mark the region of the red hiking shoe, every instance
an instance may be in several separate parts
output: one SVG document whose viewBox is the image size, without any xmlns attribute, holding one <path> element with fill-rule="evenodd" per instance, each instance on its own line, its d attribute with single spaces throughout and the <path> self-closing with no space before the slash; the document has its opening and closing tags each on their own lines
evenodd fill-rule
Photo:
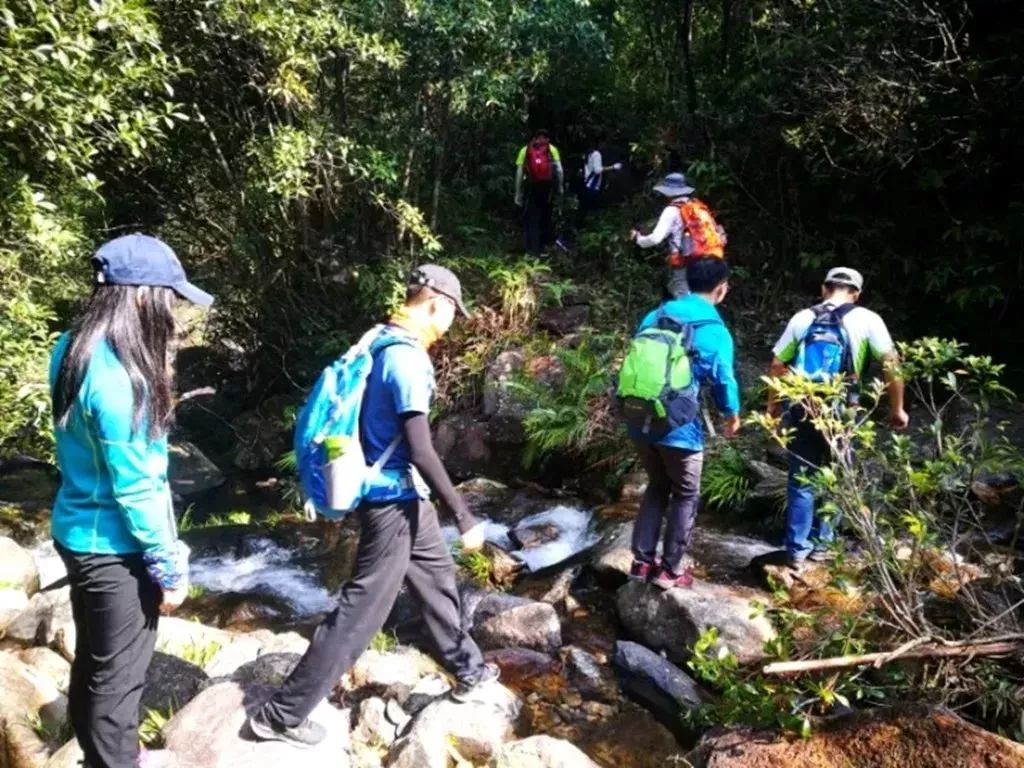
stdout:
<svg viewBox="0 0 1024 768">
<path fill-rule="evenodd" d="M 676 574 L 666 568 L 662 567 L 652 581 L 654 585 L 664 590 L 676 588 L 688 588 L 692 586 L 694 579 L 690 568 L 684 568 L 680 574 Z"/>
</svg>

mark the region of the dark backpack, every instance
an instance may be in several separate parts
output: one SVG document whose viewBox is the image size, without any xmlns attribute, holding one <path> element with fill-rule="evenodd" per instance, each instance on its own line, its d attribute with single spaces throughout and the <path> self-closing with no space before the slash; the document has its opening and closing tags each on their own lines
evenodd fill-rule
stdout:
<svg viewBox="0 0 1024 768">
<path fill-rule="evenodd" d="M 544 141 L 528 144 L 525 162 L 527 178 L 533 182 L 551 182 L 553 177 L 553 160 L 549 142 Z"/>
<path fill-rule="evenodd" d="M 843 321 L 845 317 L 857 305 L 849 303 L 836 307 L 826 302 L 812 307 L 814 318 L 799 344 L 793 368 L 809 377 L 813 381 L 823 382 L 836 376 L 853 378 L 855 374 L 852 345 Z"/>
</svg>

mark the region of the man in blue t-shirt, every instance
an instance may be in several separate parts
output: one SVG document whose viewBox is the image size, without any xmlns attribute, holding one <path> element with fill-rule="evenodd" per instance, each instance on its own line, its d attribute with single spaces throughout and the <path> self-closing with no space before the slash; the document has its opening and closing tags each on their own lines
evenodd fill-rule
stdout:
<svg viewBox="0 0 1024 768">
<path fill-rule="evenodd" d="M 498 668 L 484 663 L 480 650 L 461 624 L 460 598 L 456 586 L 454 561 L 441 536 L 437 512 L 429 499 L 432 491 L 456 517 L 464 550 L 476 550 L 483 546 L 483 525 L 474 518 L 460 494 L 455 490 L 433 446 L 428 421 L 435 386 L 433 368 L 427 350 L 447 332 L 457 313 L 466 314 L 457 276 L 441 266 L 425 265 L 413 272 L 404 306 L 392 317 L 383 333 L 393 336 L 391 344 L 381 346 L 368 379 L 361 410 L 361 440 L 367 463 L 375 463 L 397 436 L 403 436 L 358 508 L 360 538 L 354 577 L 343 587 L 338 606 L 314 632 L 310 647 L 279 691 L 249 721 L 251 730 L 258 738 L 279 740 L 300 747 L 312 746 L 325 738 L 324 728 L 307 717 L 363 652 L 387 618 L 404 581 L 420 606 L 426 628 L 444 665 L 457 678 L 451 694 L 456 701 L 467 701 L 481 685 L 498 679 Z"/>
<path fill-rule="evenodd" d="M 634 526 L 632 545 L 634 558 L 630 578 L 651 582 L 664 589 L 691 586 L 693 579 L 691 571 L 683 563 L 689 545 L 698 507 L 703 460 L 704 439 L 700 417 L 671 431 L 660 440 L 651 441 L 636 431 L 633 435 L 649 478 Z M 740 428 L 740 404 L 738 387 L 734 373 L 734 346 L 732 337 L 716 308 L 727 296 L 729 268 L 724 259 L 708 258 L 692 262 L 685 270 L 690 293 L 667 301 L 644 317 L 638 331 L 654 325 L 659 309 L 678 321 L 693 324 L 693 373 L 701 385 L 709 387 L 712 398 L 725 420 L 723 435 L 732 438 Z M 663 520 L 664 528 L 662 557 L 659 564 L 656 553 Z"/>
</svg>

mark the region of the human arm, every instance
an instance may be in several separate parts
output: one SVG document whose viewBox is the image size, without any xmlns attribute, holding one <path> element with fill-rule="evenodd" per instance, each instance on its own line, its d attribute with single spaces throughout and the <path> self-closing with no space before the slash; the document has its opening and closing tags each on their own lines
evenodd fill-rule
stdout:
<svg viewBox="0 0 1024 768">
<path fill-rule="evenodd" d="M 665 208 L 661 214 L 654 230 L 648 235 L 644 235 L 636 230 L 631 231 L 631 239 L 641 248 L 648 249 L 661 243 L 671 234 L 672 228 L 679 215 L 677 210 L 674 207 L 670 206 Z"/>
<path fill-rule="evenodd" d="M 735 375 L 735 351 L 732 336 L 723 324 L 715 323 L 697 329 L 700 345 L 697 350 L 711 361 L 708 376 L 712 398 L 724 420 L 723 436 L 731 439 L 740 429 L 740 401 L 739 388 Z"/>
<path fill-rule="evenodd" d="M 410 459 L 433 493 L 454 515 L 460 532 L 464 535 L 480 525 L 463 498 L 454 487 L 433 445 L 427 415 L 421 412 L 408 412 L 401 415 L 402 430 L 406 443 L 409 447 Z"/>
<path fill-rule="evenodd" d="M 523 164 L 518 164 L 516 171 L 515 182 L 514 201 L 517 206 L 523 206 L 523 191 L 524 171 Z"/>
<path fill-rule="evenodd" d="M 775 419 L 781 415 L 781 402 L 779 402 L 777 392 L 770 386 L 767 393 L 767 414 Z M 789 366 L 777 357 L 773 356 L 772 361 L 767 376 L 771 379 L 779 378 L 785 375 L 789 370 Z"/>
<path fill-rule="evenodd" d="M 905 409 L 904 397 L 905 393 L 904 380 L 898 375 L 899 357 L 895 350 L 891 351 L 883 357 L 883 374 L 886 382 L 889 399 L 890 424 L 896 429 L 905 429 L 909 424 L 909 417 Z"/>
<path fill-rule="evenodd" d="M 131 386 L 127 373 L 111 350 L 101 347 L 95 353 L 83 385 L 82 400 L 90 430 L 94 435 L 99 452 L 110 475 L 112 494 L 129 533 L 139 544 L 150 578 L 167 593 L 187 588 L 188 568 L 188 548 L 177 537 L 167 477 L 167 449 L 165 437 L 150 441 L 145 421 L 136 429 L 133 424 L 133 402 Z"/>
</svg>

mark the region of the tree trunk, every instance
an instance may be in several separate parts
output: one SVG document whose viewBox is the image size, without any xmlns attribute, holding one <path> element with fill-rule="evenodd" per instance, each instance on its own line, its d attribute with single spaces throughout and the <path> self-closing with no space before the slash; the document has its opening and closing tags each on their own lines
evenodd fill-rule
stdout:
<svg viewBox="0 0 1024 768">
<path fill-rule="evenodd" d="M 732 36 L 733 12 L 733 0 L 722 0 L 721 9 L 720 46 L 720 67 L 723 74 L 727 73 L 729 69 L 731 40 Z"/>
<path fill-rule="evenodd" d="M 693 0 L 684 0 L 680 33 L 685 73 L 687 104 L 687 108 L 690 115 L 695 115 L 697 108 L 697 89 L 691 54 L 692 40 L 693 4 Z"/>
<path fill-rule="evenodd" d="M 446 84 L 443 91 L 440 113 L 438 136 L 435 151 L 433 180 L 432 207 L 430 226 L 432 230 L 436 232 L 438 226 L 441 190 L 444 171 L 444 161 L 448 139 L 450 116 L 451 94 L 450 86 Z"/>
</svg>

